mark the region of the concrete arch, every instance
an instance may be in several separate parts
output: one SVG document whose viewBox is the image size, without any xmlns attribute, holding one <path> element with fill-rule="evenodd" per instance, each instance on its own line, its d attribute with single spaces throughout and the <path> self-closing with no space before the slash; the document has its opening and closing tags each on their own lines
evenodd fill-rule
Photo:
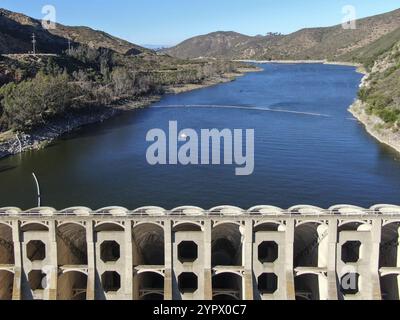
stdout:
<svg viewBox="0 0 400 320">
<path fill-rule="evenodd" d="M 157 216 L 164 216 L 168 213 L 167 212 L 164 208 L 153 206 L 145 206 L 147 207 L 142 207 L 137 209 L 132 212 L 133 215 L 138 215 Z"/>
<path fill-rule="evenodd" d="M 394 223 L 400 223 L 400 218 L 398 219 L 393 219 L 387 220 L 383 220 L 382 226 L 386 226 Z"/>
<path fill-rule="evenodd" d="M 122 223 L 113 221 L 104 221 L 96 223 L 94 228 L 96 232 L 107 231 L 121 231 L 121 232 L 125 230 L 125 226 Z"/>
<path fill-rule="evenodd" d="M 150 292 L 142 295 L 141 300 L 152 301 L 159 301 L 164 300 L 164 294 L 162 293 Z"/>
<path fill-rule="evenodd" d="M 326 211 L 323 209 L 315 206 L 305 205 L 299 205 L 289 208 L 288 210 L 290 214 L 310 215 L 321 215 L 325 213 Z"/>
<path fill-rule="evenodd" d="M 14 249 L 14 245 L 11 226 L 8 225 L 3 223 L 0 223 L 0 265 L 11 265 L 15 264 Z"/>
<path fill-rule="evenodd" d="M 218 206 L 210 209 L 209 212 L 210 215 L 229 216 L 237 216 L 244 215 L 245 213 L 245 211 L 241 208 L 233 206 L 224 205 L 222 206 Z"/>
<path fill-rule="evenodd" d="M 93 210 L 89 208 L 85 207 L 70 207 L 72 208 L 67 208 L 61 211 L 60 214 L 63 215 L 67 215 L 84 216 L 90 216 L 93 212 Z"/>
<path fill-rule="evenodd" d="M 213 275 L 211 276 L 213 277 L 223 274 L 233 274 L 238 276 L 243 277 L 243 273 L 241 271 L 227 270 L 215 270 Z"/>
<path fill-rule="evenodd" d="M 379 205 L 372 206 L 370 210 L 375 213 L 378 214 L 383 214 L 388 215 L 386 214 L 393 215 L 400 215 L 400 206 L 384 204 L 377 204 Z"/>
<path fill-rule="evenodd" d="M 134 282 L 134 296 L 138 297 L 140 301 L 141 300 L 164 300 L 164 275 L 157 273 L 152 272 L 143 272 L 135 275 Z"/>
<path fill-rule="evenodd" d="M 14 279 L 14 275 L 12 272 L 4 270 L 0 270 L 0 300 L 12 300 L 13 284 Z"/>
<path fill-rule="evenodd" d="M 134 226 L 132 230 L 133 248 L 133 259 L 134 265 L 165 265 L 165 252 L 164 254 L 165 247 L 164 238 L 165 240 L 164 232 L 164 228 L 161 226 L 150 222 L 148 223 L 142 223 Z"/>
<path fill-rule="evenodd" d="M 165 278 L 165 273 L 163 271 L 159 270 L 146 269 L 142 269 L 138 271 L 137 270 L 137 274 L 152 273 L 157 274 Z"/>
<path fill-rule="evenodd" d="M 54 208 L 50 207 L 36 207 L 22 212 L 21 214 L 24 215 L 33 215 L 48 216 L 52 216 L 58 211 Z"/>
<path fill-rule="evenodd" d="M 238 226 L 240 228 L 242 227 L 242 223 L 240 221 L 236 221 L 232 220 L 232 221 L 223 220 L 221 221 L 215 221 L 213 225 L 213 228 L 223 225 L 227 224 L 234 225 Z"/>
<path fill-rule="evenodd" d="M 387 274 L 389 275 L 382 276 L 380 279 L 380 283 L 382 294 L 382 299 L 385 300 L 393 300 L 397 301 L 400 300 L 399 284 L 400 276 L 399 274 Z"/>
<path fill-rule="evenodd" d="M 212 281 L 213 299 L 218 300 L 222 298 L 222 297 L 226 297 L 226 299 L 235 300 L 242 300 L 243 296 L 243 275 L 238 275 L 234 273 L 229 273 L 225 272 L 220 274 L 212 276 Z"/>
<path fill-rule="evenodd" d="M 321 267 L 326 266 L 326 261 L 322 253 L 324 248 L 327 244 L 327 235 L 328 225 L 315 222 L 309 222 L 298 225 L 295 229 L 294 240 L 294 257 L 293 259 L 295 267 Z"/>
<path fill-rule="evenodd" d="M 294 278 L 295 286 L 295 292 L 296 300 L 320 300 L 320 289 L 319 276 L 315 274 L 304 274 Z"/>
<path fill-rule="evenodd" d="M 247 210 L 248 214 L 253 215 L 269 216 L 284 215 L 284 210 L 278 207 L 265 205 L 259 205 L 261 206 L 256 206 L 249 209 Z"/>
<path fill-rule="evenodd" d="M 56 234 L 57 240 L 57 260 L 59 265 L 87 265 L 88 263 L 87 247 L 86 234 L 86 228 L 80 224 L 72 222 L 68 222 L 57 226 Z"/>
<path fill-rule="evenodd" d="M 142 225 L 150 224 L 156 226 L 154 227 L 159 227 L 163 229 L 164 229 L 164 227 L 161 221 L 142 221 L 134 223 L 134 224 L 133 228 L 135 228 Z"/>
<path fill-rule="evenodd" d="M 171 209 L 170 215 L 174 215 L 193 216 L 200 216 L 205 215 L 206 211 L 203 209 L 199 207 L 191 206 L 183 206 L 181 207 L 176 208 L 172 210 Z"/>
<path fill-rule="evenodd" d="M 22 211 L 20 208 L 12 207 L 3 207 L 5 208 L 0 208 L 0 214 L 3 215 L 11 216 L 16 215 L 20 215 Z"/>
<path fill-rule="evenodd" d="M 86 300 L 86 294 L 87 290 L 88 278 L 87 274 L 83 273 L 80 271 L 70 271 L 61 274 L 58 278 L 57 283 L 57 300 Z"/>
<path fill-rule="evenodd" d="M 11 222 L 7 221 L 1 221 L 0 219 L 0 225 L 7 226 L 5 227 L 10 227 L 11 229 L 12 225 Z"/>
<path fill-rule="evenodd" d="M 21 230 L 22 232 L 31 231 L 49 231 L 49 227 L 48 226 L 45 222 L 39 221 L 26 221 L 21 223 Z"/>
<path fill-rule="evenodd" d="M 69 269 L 63 270 L 62 269 L 61 274 L 65 274 L 73 272 L 82 273 L 82 274 L 87 276 L 88 275 L 88 271 L 82 269 L 76 268 L 77 269 L 71 268 L 73 269 Z"/>
<path fill-rule="evenodd" d="M 318 220 L 298 220 L 296 224 L 296 227 L 306 224 L 311 224 L 309 223 L 313 224 L 326 225 L 326 221 Z"/>
<path fill-rule="evenodd" d="M 302 270 L 300 271 L 296 271 L 296 275 L 294 276 L 299 277 L 305 275 L 316 275 L 323 278 L 327 279 L 328 277 L 326 272 L 322 272 L 317 270 L 313 271 L 314 270 Z"/>
<path fill-rule="evenodd" d="M 71 221 L 73 220 L 69 221 L 68 220 L 64 221 L 59 221 L 57 225 L 57 227 L 59 227 L 70 224 L 73 224 L 77 226 L 82 227 L 86 229 L 86 226 L 84 222 L 82 221 Z"/>
<path fill-rule="evenodd" d="M 224 224 L 219 224 L 213 227 L 212 232 L 212 245 L 211 243 L 212 251 L 212 265 L 215 266 L 219 265 L 222 266 L 242 266 L 242 234 L 240 226 L 234 223 L 222 223 Z"/>
<path fill-rule="evenodd" d="M 113 206 L 109 207 L 105 207 L 98 210 L 93 214 L 98 215 L 104 215 L 121 216 L 125 216 L 128 214 L 129 210 L 123 207 Z"/>
<path fill-rule="evenodd" d="M 350 220 L 345 220 L 339 221 L 338 226 L 338 230 L 339 232 L 347 230 L 352 231 L 360 231 L 360 229 L 370 230 L 371 228 L 371 226 L 369 222 L 364 220 L 352 219 Z"/>
<path fill-rule="evenodd" d="M 265 221 L 258 222 L 254 224 L 254 232 L 266 231 L 267 232 L 274 232 L 283 231 L 287 228 L 286 227 L 283 223 L 279 221 L 274 221 L 272 220 L 267 222 Z"/>
<path fill-rule="evenodd" d="M 204 230 L 204 226 L 200 223 L 202 222 L 192 221 L 180 221 L 176 223 L 175 223 L 173 227 L 173 231 L 175 232 L 184 231 L 202 231 Z"/>
<path fill-rule="evenodd" d="M 229 301 L 229 300 L 233 301 L 237 301 L 241 300 L 235 294 L 226 292 L 227 293 L 219 293 L 213 294 L 213 300 L 216 301 Z"/>
<path fill-rule="evenodd" d="M 336 205 L 329 208 L 329 212 L 330 210 L 333 214 L 348 215 L 365 215 L 367 210 L 361 207 L 350 205 L 343 204 L 341 205 Z"/>
<path fill-rule="evenodd" d="M 399 248 L 400 236 L 400 222 L 391 222 L 391 223 L 384 225 L 381 230 L 381 236 L 380 253 L 379 264 L 380 268 L 385 267 L 392 268 L 399 267 L 399 260 L 400 262 L 399 256 L 400 252 Z"/>
</svg>

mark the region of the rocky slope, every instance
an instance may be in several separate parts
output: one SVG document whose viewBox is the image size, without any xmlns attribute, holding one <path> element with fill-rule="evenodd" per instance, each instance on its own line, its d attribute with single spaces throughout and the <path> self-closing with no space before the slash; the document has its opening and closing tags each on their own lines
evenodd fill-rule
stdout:
<svg viewBox="0 0 400 320">
<path fill-rule="evenodd" d="M 353 30 L 343 29 L 342 25 L 323 28 L 313 28 L 303 29 L 288 35 L 272 35 L 251 37 L 231 32 L 217 32 L 202 36 L 192 38 L 172 48 L 164 50 L 170 55 L 181 58 L 214 57 L 221 58 L 275 60 L 304 60 L 308 59 L 315 60 L 343 60 L 342 57 L 352 58 L 351 53 L 369 45 L 384 36 L 400 28 L 400 9 L 388 13 L 357 20 L 357 28 Z"/>
<path fill-rule="evenodd" d="M 351 106 L 350 111 L 357 119 L 365 125 L 367 131 L 379 141 L 390 146 L 400 152 L 400 38 L 399 41 L 388 50 L 379 56 L 377 58 L 362 82 L 358 100 Z"/>
<path fill-rule="evenodd" d="M 104 32 L 91 29 L 87 27 L 71 27 L 57 24 L 55 29 L 43 29 L 41 21 L 22 14 L 13 12 L 0 8 L 0 54 L 9 53 L 27 53 L 32 50 L 32 35 L 34 32 L 37 40 L 37 51 L 40 53 L 60 53 L 68 48 L 68 39 L 72 40 L 72 45 L 84 44 L 94 48 L 107 48 L 122 54 L 135 55 L 143 53 L 151 54 L 152 51 L 112 36 Z"/>
</svg>

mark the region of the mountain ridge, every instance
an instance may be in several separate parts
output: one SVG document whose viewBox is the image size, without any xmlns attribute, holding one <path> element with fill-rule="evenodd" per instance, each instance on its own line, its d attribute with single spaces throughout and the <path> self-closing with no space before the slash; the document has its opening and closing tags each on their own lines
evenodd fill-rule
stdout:
<svg viewBox="0 0 400 320">
<path fill-rule="evenodd" d="M 174 47 L 162 51 L 178 58 L 194 58 L 203 57 L 237 59 L 286 60 L 326 59 L 335 60 L 367 45 L 392 32 L 400 27 L 400 8 L 390 12 L 357 20 L 357 28 L 353 30 L 343 29 L 342 24 L 328 27 L 304 28 L 290 34 L 284 35 L 248 36 L 232 31 L 215 32 L 188 39 Z"/>
<path fill-rule="evenodd" d="M 71 40 L 73 45 L 87 45 L 95 49 L 104 48 L 109 49 L 122 54 L 131 55 L 135 55 L 144 53 L 151 54 L 153 50 L 150 50 L 111 35 L 103 31 L 97 30 L 84 26 L 68 26 L 57 23 L 55 29 L 47 29 L 43 28 L 41 20 L 35 19 L 21 13 L 13 12 L 0 7 L 0 54 L 19 53 L 27 53 L 32 50 L 32 33 L 36 36 L 38 52 L 49 53 L 60 53 L 68 48 L 68 40 Z"/>
</svg>

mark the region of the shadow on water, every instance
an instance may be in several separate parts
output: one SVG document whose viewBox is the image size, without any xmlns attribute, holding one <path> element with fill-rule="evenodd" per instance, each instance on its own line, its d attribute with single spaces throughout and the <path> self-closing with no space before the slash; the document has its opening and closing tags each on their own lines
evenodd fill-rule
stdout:
<svg viewBox="0 0 400 320">
<path fill-rule="evenodd" d="M 4 166 L 0 166 L 0 173 L 2 173 L 8 171 L 13 170 L 17 168 L 17 166 L 6 165 Z"/>
<path fill-rule="evenodd" d="M 144 114 L 146 111 L 146 109 L 138 109 L 134 110 L 127 110 L 122 112 L 111 118 L 104 121 L 86 125 L 63 135 L 58 139 L 59 141 L 74 140 L 85 138 L 90 138 L 104 136 L 108 134 L 117 130 L 121 130 L 130 127 L 134 123 L 138 121 L 142 118 L 144 118 Z"/>
</svg>

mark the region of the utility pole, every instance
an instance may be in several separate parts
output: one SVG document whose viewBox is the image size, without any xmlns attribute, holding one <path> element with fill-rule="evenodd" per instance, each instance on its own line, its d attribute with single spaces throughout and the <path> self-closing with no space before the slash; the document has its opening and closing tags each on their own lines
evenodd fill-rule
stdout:
<svg viewBox="0 0 400 320">
<path fill-rule="evenodd" d="M 36 44 L 37 40 L 36 42 L 36 37 L 34 33 L 33 32 L 32 37 L 33 53 L 33 55 L 36 55 Z"/>
<path fill-rule="evenodd" d="M 68 38 L 68 53 L 70 56 L 71 52 L 71 39 Z"/>
</svg>

